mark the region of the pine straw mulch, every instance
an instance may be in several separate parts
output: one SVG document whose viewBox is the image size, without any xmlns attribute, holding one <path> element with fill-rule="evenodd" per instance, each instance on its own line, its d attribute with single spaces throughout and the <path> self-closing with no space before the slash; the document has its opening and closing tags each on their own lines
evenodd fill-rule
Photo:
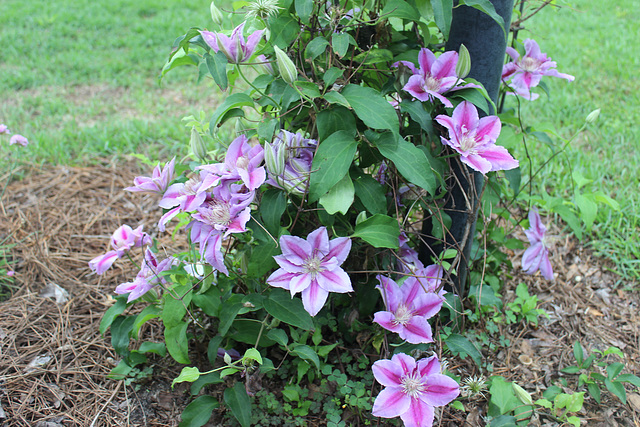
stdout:
<svg viewBox="0 0 640 427">
<path fill-rule="evenodd" d="M 103 277 L 90 274 L 86 262 L 107 250 L 110 234 L 122 224 L 151 226 L 157 222 L 156 199 L 122 192 L 142 170 L 133 163 L 85 168 L 60 167 L 34 171 L 23 180 L 9 185 L 0 207 L 0 242 L 8 235 L 16 274 L 17 291 L 11 299 L 0 304 L 0 425 L 52 427 L 59 426 L 119 426 L 130 425 L 177 426 L 180 413 L 187 402 L 185 388 L 170 390 L 168 385 L 181 368 L 158 361 L 163 369 L 154 369 L 154 383 L 144 385 L 145 393 L 106 377 L 117 362 L 117 356 L 111 348 L 109 335 L 102 337 L 98 330 L 100 318 L 113 301 L 111 296 L 116 285 L 132 278 L 136 272 L 120 263 Z M 603 350 L 611 345 L 619 347 L 625 354 L 626 372 L 640 374 L 639 312 L 640 299 L 637 293 L 618 283 L 618 278 L 573 238 L 568 237 L 557 242 L 552 261 L 557 274 L 554 284 L 519 273 L 505 284 L 507 299 L 513 299 L 515 286 L 524 280 L 551 317 L 536 327 L 522 324 L 502 327 L 501 334 L 510 339 L 511 345 L 496 352 L 484 352 L 495 373 L 517 382 L 539 399 L 540 393 L 563 375 L 575 391 L 575 377 L 559 374 L 560 369 L 573 364 L 572 345 L 578 339 L 589 353 L 594 349 Z M 628 387 L 629 403 L 624 405 L 606 391 L 600 406 L 587 397 L 581 417 L 591 426 L 639 425 L 640 396 Z M 464 401 L 468 412 L 445 411 L 441 424 L 452 426 L 481 426 L 486 404 L 482 401 Z M 39 293 L 52 282 L 69 292 L 69 301 L 59 304 Z M 456 360 L 459 374 L 477 374 L 476 368 L 467 361 Z M 150 329 L 146 337 L 161 339 L 161 332 Z M 541 417 L 533 425 L 555 425 Z"/>
</svg>

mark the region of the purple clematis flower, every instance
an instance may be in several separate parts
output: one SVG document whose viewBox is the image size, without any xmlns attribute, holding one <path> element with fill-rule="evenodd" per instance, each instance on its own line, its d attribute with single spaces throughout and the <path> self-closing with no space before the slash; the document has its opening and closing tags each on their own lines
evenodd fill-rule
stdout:
<svg viewBox="0 0 640 427">
<path fill-rule="evenodd" d="M 24 147 L 28 145 L 29 143 L 26 137 L 23 136 L 18 134 L 15 134 L 11 136 L 9 144 L 12 145 L 17 144 Z"/>
<path fill-rule="evenodd" d="M 447 107 L 452 107 L 452 104 L 443 94 L 450 91 L 461 89 L 467 87 L 477 87 L 477 85 L 468 84 L 464 85 L 465 82 L 457 76 L 455 71 L 458 58 L 458 53 L 454 51 L 449 51 L 442 53 L 437 59 L 431 50 L 424 48 L 420 50 L 418 59 L 420 67 L 418 70 L 411 62 L 403 61 L 394 64 L 395 67 L 400 63 L 409 68 L 413 73 L 402 89 L 407 92 L 419 100 L 433 102 L 434 98 L 439 100 Z"/>
<path fill-rule="evenodd" d="M 548 256 L 549 252 L 545 237 L 546 227 L 543 225 L 537 208 L 533 207 L 529 212 L 528 219 L 529 217 L 530 228 L 525 231 L 531 245 L 523 254 L 522 267 L 527 274 L 534 274 L 538 269 L 547 280 L 554 280 L 553 270 Z"/>
<path fill-rule="evenodd" d="M 0 123 L 0 134 L 9 134 L 11 133 L 6 125 Z"/>
<path fill-rule="evenodd" d="M 413 344 L 433 342 L 431 327 L 427 320 L 440 311 L 444 301 L 442 295 L 434 293 L 442 279 L 442 268 L 434 265 L 418 271 L 423 277 L 408 277 L 402 285 L 398 286 L 392 279 L 382 276 L 377 277 L 381 284 L 376 287 L 381 293 L 387 310 L 375 313 L 373 321 L 389 331 L 398 333 L 401 338 Z"/>
<path fill-rule="evenodd" d="M 219 163 L 199 166 L 198 169 L 202 170 L 213 177 L 213 185 L 217 185 L 220 180 L 227 180 L 234 181 L 241 180 L 251 192 L 263 184 L 266 178 L 266 172 L 263 166 L 258 167 L 264 161 L 264 151 L 261 145 L 257 144 L 253 146 L 248 143 L 247 137 L 243 134 L 238 137 L 230 144 L 226 154 L 224 163 Z"/>
<path fill-rule="evenodd" d="M 311 167 L 315 150 L 317 145 L 317 141 L 312 139 L 307 139 L 299 133 L 292 133 L 285 130 L 281 130 L 272 143 L 265 145 L 265 158 L 266 166 L 269 178 L 267 183 L 275 187 L 283 189 L 290 193 L 301 195 L 305 193 L 311 171 Z"/>
<path fill-rule="evenodd" d="M 126 224 L 119 227 L 114 233 L 111 238 L 111 245 L 114 249 L 89 261 L 89 267 L 98 274 L 102 274 L 110 268 L 117 258 L 121 258 L 134 247 L 140 247 L 151 244 L 151 237 L 142 231 L 143 226 L 140 226 L 134 230 Z"/>
<path fill-rule="evenodd" d="M 442 143 L 451 147 L 461 155 L 461 161 L 484 175 L 490 171 L 507 170 L 518 167 L 519 163 L 509 153 L 504 147 L 496 145 L 496 141 L 500 133 L 501 127 L 500 119 L 496 116 L 490 116 L 479 119 L 476 107 L 468 101 L 464 101 L 455 108 L 451 117 L 444 115 L 437 115 L 436 121 L 448 129 L 449 139 L 441 137 Z"/>
<path fill-rule="evenodd" d="M 250 204 L 253 200 L 255 192 L 241 192 L 244 186 L 236 184 L 217 185 L 212 191 L 211 194 L 192 216 L 196 220 L 208 225 L 212 227 L 216 230 L 224 232 L 224 238 L 233 233 L 241 233 L 246 231 L 246 224 L 250 218 Z"/>
<path fill-rule="evenodd" d="M 145 260 L 140 271 L 133 282 L 124 283 L 116 287 L 115 293 L 120 294 L 129 294 L 127 302 L 130 302 L 142 296 L 159 283 L 166 284 L 166 279 L 159 274 L 162 272 L 168 270 L 176 263 L 176 258 L 169 257 L 158 263 L 156 256 L 151 250 L 147 249 L 145 253 Z"/>
<path fill-rule="evenodd" d="M 197 177 L 193 177 L 183 183 L 176 183 L 168 187 L 158 205 L 165 209 L 169 209 L 159 220 L 158 227 L 160 231 L 164 231 L 168 222 L 181 212 L 189 212 L 194 211 L 203 204 L 207 197 L 206 191 L 218 181 L 217 177 L 210 174 L 204 174 Z"/>
<path fill-rule="evenodd" d="M 531 88 L 537 86 L 543 76 L 549 76 L 561 78 L 573 81 L 575 77 L 567 74 L 558 72 L 556 62 L 551 60 L 546 54 L 541 52 L 537 42 L 531 39 L 524 40 L 525 51 L 525 55 L 521 57 L 519 53 L 512 47 L 507 47 L 506 52 L 513 60 L 503 66 L 502 79 L 509 88 L 510 88 L 517 94 L 528 100 L 536 100 L 540 95 L 531 92 Z"/>
<path fill-rule="evenodd" d="M 243 30 L 246 22 L 244 22 L 234 29 L 230 37 L 220 33 L 215 33 L 207 31 L 200 31 L 204 40 L 215 52 L 222 51 L 231 63 L 237 64 L 248 60 L 253 54 L 265 30 L 259 30 L 254 32 L 245 40 L 243 34 Z"/>
<path fill-rule="evenodd" d="M 351 248 L 351 242 L 349 238 L 343 237 L 336 238 L 330 241 L 325 227 L 321 227 L 308 235 L 306 240 L 296 236 L 281 236 L 280 243 L 283 254 L 273 257 L 281 268 L 271 274 L 267 281 L 269 285 L 290 290 L 292 297 L 298 292 L 302 292 L 302 299 L 305 310 L 312 316 L 316 315 L 326 302 L 329 292 L 344 293 L 353 291 L 349 276 L 340 266 L 346 259 Z"/>
<path fill-rule="evenodd" d="M 441 373 L 440 363 L 435 355 L 429 358 L 417 361 L 413 358 L 405 354 L 400 353 L 394 355 L 390 360 L 385 359 L 375 362 L 372 367 L 373 374 L 377 381 L 385 387 L 377 396 L 372 409 L 372 414 L 377 417 L 388 418 L 400 417 L 406 427 L 432 427 L 434 418 L 434 407 L 444 406 L 456 398 L 460 392 L 459 387 L 455 380 Z"/>
<path fill-rule="evenodd" d="M 165 164 L 164 168 L 161 169 L 159 163 L 154 169 L 152 173 L 152 177 L 139 176 L 134 179 L 134 186 L 125 188 L 126 191 L 135 192 L 145 192 L 163 194 L 167 189 L 174 177 L 175 163 L 175 156 L 173 159 Z"/>
</svg>

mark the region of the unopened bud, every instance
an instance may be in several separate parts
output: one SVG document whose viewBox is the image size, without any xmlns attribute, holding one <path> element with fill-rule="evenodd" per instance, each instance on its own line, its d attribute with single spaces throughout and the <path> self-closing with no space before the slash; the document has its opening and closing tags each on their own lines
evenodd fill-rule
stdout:
<svg viewBox="0 0 640 427">
<path fill-rule="evenodd" d="M 207 156 L 207 152 L 205 144 L 203 139 L 200 134 L 193 126 L 191 132 L 190 145 L 191 149 L 194 155 L 201 161 L 205 161 Z"/>
<path fill-rule="evenodd" d="M 532 405 L 533 403 L 531 396 L 527 391 L 520 386 L 514 382 L 512 382 L 512 388 L 517 397 L 523 404 L 528 405 Z"/>
<path fill-rule="evenodd" d="M 459 48 L 459 54 L 458 59 L 455 70 L 456 74 L 460 79 L 464 79 L 469 73 L 471 68 L 471 61 L 469 52 L 465 45 L 461 44 Z"/>
<path fill-rule="evenodd" d="M 266 168 L 269 173 L 273 175 L 279 176 L 283 174 L 285 169 L 285 150 L 275 148 L 275 144 L 271 143 L 272 144 L 267 143 L 264 147 L 264 156 Z"/>
<path fill-rule="evenodd" d="M 210 9 L 212 21 L 219 26 L 221 26 L 223 22 L 223 16 L 221 12 L 216 6 L 214 1 L 212 1 L 210 5 Z"/>
<path fill-rule="evenodd" d="M 274 46 L 274 50 L 276 55 L 276 62 L 282 78 L 286 83 L 291 84 L 296 81 L 297 75 L 297 70 L 295 65 L 292 60 L 288 57 L 286 53 L 276 46 Z"/>
<path fill-rule="evenodd" d="M 230 365 L 232 362 L 231 355 L 230 357 L 229 353 L 225 352 L 224 356 L 223 357 L 223 361 L 228 365 Z"/>
<path fill-rule="evenodd" d="M 600 114 L 601 110 L 602 109 L 597 109 L 588 114 L 588 115 L 586 118 L 586 123 L 594 123 L 598 118 Z"/>
</svg>

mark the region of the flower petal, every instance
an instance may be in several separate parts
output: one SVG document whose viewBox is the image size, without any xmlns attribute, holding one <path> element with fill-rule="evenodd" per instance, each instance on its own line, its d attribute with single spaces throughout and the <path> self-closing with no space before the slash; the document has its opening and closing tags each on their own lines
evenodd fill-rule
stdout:
<svg viewBox="0 0 640 427">
<path fill-rule="evenodd" d="M 477 154 L 471 154 L 466 156 L 461 156 L 460 160 L 467 165 L 473 169 L 483 174 L 484 175 L 492 170 L 492 163 Z"/>
<path fill-rule="evenodd" d="M 326 259 L 330 259 L 332 257 L 336 257 L 339 265 L 341 265 L 346 259 L 351 249 L 352 243 L 350 238 L 346 237 L 341 237 L 333 239 L 329 242 L 329 251 L 325 257 Z"/>
<path fill-rule="evenodd" d="M 403 393 L 399 387 L 387 387 L 380 392 L 376 398 L 372 410 L 372 414 L 375 416 L 385 418 L 394 418 L 401 415 L 406 412 L 407 412 L 411 404 L 411 399 L 407 394 Z"/>
<path fill-rule="evenodd" d="M 298 274 L 291 273 L 281 268 L 272 273 L 267 279 L 266 282 L 271 286 L 272 286 L 289 290 L 291 280 Z"/>
<path fill-rule="evenodd" d="M 506 148 L 493 144 L 484 149 L 479 155 L 491 164 L 491 171 L 510 170 L 519 166 L 519 162 L 513 158 Z"/>
<path fill-rule="evenodd" d="M 456 77 L 455 70 L 458 59 L 458 53 L 454 51 L 448 51 L 441 54 L 437 59 L 431 68 L 431 73 L 433 77 L 440 79 L 447 77 Z"/>
<path fill-rule="evenodd" d="M 351 281 L 349 276 L 342 268 L 337 268 L 333 270 L 325 270 L 320 272 L 316 275 L 316 279 L 320 287 L 329 292 L 344 293 L 353 292 Z"/>
<path fill-rule="evenodd" d="M 283 256 L 290 262 L 297 265 L 302 265 L 304 261 L 312 255 L 312 246 L 306 240 L 296 236 L 290 236 L 284 235 L 279 238 Z"/>
<path fill-rule="evenodd" d="M 431 327 L 427 320 L 423 317 L 417 316 L 413 316 L 404 326 L 403 330 L 399 334 L 401 338 L 412 344 L 427 343 L 433 342 L 432 331 Z"/>
<path fill-rule="evenodd" d="M 316 250 L 325 257 L 330 251 L 330 247 L 328 235 L 326 227 L 319 227 L 319 228 L 310 233 L 307 237 L 307 241 L 311 247 L 311 252 L 308 253 L 311 255 L 315 249 Z"/>
<path fill-rule="evenodd" d="M 392 360 L 386 359 L 382 359 L 375 362 L 371 368 L 375 378 L 380 384 L 386 387 L 391 386 L 400 386 L 402 378 L 406 373 L 402 369 L 400 365 Z"/>
<path fill-rule="evenodd" d="M 441 374 L 432 374 L 427 377 L 425 383 L 426 389 L 420 396 L 420 400 L 429 405 L 434 406 L 443 406 L 448 404 L 458 396 L 460 392 L 458 383 L 448 376 Z"/>
<path fill-rule="evenodd" d="M 378 324 L 385 329 L 391 332 L 399 334 L 403 330 L 403 326 L 400 324 L 395 322 L 395 318 L 394 314 L 388 311 L 375 312 L 373 322 Z"/>
<path fill-rule="evenodd" d="M 303 305 L 305 309 L 311 316 L 315 316 L 323 307 L 328 297 L 328 292 L 323 289 L 318 285 L 316 281 L 312 281 L 310 286 L 305 289 L 302 293 L 302 297 Z"/>
<path fill-rule="evenodd" d="M 400 416 L 403 422 L 405 427 L 430 427 L 433 425 L 434 415 L 434 411 L 433 407 L 423 402 L 416 398 L 413 398 L 411 402 L 409 409 Z"/>
</svg>

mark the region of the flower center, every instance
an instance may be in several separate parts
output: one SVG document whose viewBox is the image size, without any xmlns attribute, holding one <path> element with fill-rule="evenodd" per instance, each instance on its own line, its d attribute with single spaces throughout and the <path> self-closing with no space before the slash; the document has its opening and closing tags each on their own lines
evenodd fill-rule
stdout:
<svg viewBox="0 0 640 427">
<path fill-rule="evenodd" d="M 397 324 L 406 325 L 410 321 L 413 316 L 413 312 L 404 304 L 400 304 L 394 315 L 395 317 L 393 323 L 397 325 Z"/>
<path fill-rule="evenodd" d="M 475 148 L 477 144 L 476 139 L 469 135 L 464 135 L 459 141 L 461 150 L 465 152 L 470 152 L 471 155 L 475 150 Z"/>
<path fill-rule="evenodd" d="M 238 158 L 236 163 L 236 167 L 239 169 L 247 169 L 247 168 L 249 164 L 249 159 L 245 156 L 241 156 L 243 157 Z"/>
<path fill-rule="evenodd" d="M 437 92 L 439 88 L 440 90 L 441 84 L 441 83 L 440 79 L 435 78 L 431 76 L 428 76 L 425 81 L 425 85 L 426 89 L 432 91 Z"/>
<path fill-rule="evenodd" d="M 304 260 L 303 265 L 303 271 L 311 275 L 312 280 L 314 280 L 317 274 L 326 269 L 322 265 L 322 259 L 315 254 Z"/>
<path fill-rule="evenodd" d="M 401 380 L 402 392 L 408 395 L 412 398 L 417 398 L 425 390 L 425 386 L 423 382 L 421 377 L 419 377 L 417 372 L 405 376 Z"/>
<path fill-rule="evenodd" d="M 215 200 L 208 203 L 207 209 L 201 212 L 203 218 L 207 220 L 208 224 L 226 226 L 230 225 L 231 219 L 230 209 L 229 204 Z"/>
<path fill-rule="evenodd" d="M 521 68 L 525 71 L 530 72 L 534 71 L 538 69 L 540 65 L 539 61 L 534 58 L 530 57 L 525 57 L 521 62 L 520 64 Z"/>
<path fill-rule="evenodd" d="M 182 192 L 186 195 L 196 195 L 200 185 L 200 180 L 195 178 L 190 178 L 189 180 L 184 183 L 184 186 Z"/>
</svg>

